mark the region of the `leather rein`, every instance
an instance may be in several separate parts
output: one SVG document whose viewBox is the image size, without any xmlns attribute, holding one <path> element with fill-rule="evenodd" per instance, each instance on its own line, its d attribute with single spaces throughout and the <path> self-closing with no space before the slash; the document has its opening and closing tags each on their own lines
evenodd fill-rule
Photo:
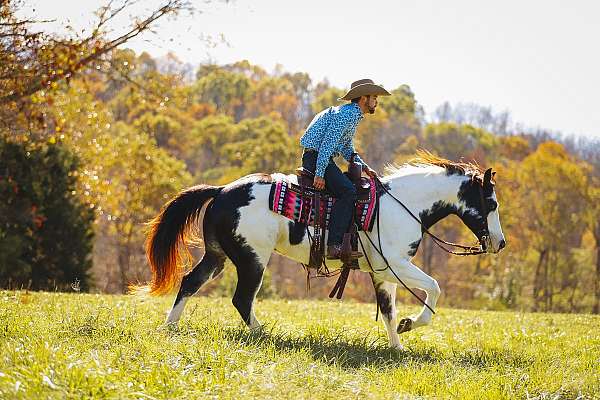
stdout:
<svg viewBox="0 0 600 400">
<path fill-rule="evenodd" d="M 406 205 L 392 194 L 380 180 L 378 177 L 374 177 L 375 181 L 378 186 L 404 208 L 410 216 L 418 222 L 421 227 L 423 233 L 427 233 L 439 247 L 448 253 L 461 256 L 476 255 L 486 253 L 485 248 L 485 243 L 489 234 L 487 224 L 485 228 L 481 230 L 482 236 L 478 238 L 481 248 L 474 246 L 467 246 L 446 241 L 429 232 L 420 219 L 411 212 Z M 386 257 L 384 256 L 381 242 L 380 227 L 380 205 L 379 201 L 380 195 L 376 197 L 377 218 L 377 230 L 378 246 L 375 244 L 366 231 L 364 232 L 365 236 L 373 247 L 385 262 L 387 268 L 379 269 L 374 269 L 369 259 L 360 235 L 357 236 L 367 262 L 370 268 L 374 272 L 382 272 L 389 269 L 399 282 L 422 304 L 434 314 L 436 313 L 431 307 L 404 283 L 391 267 Z M 487 206 L 486 208 L 483 192 L 483 185 L 479 188 L 483 214 L 487 216 Z M 454 251 L 443 246 L 442 244 L 462 249 L 466 251 Z M 377 316 L 379 312 L 379 303 L 377 309 Z M 377 303 L 378 299 L 376 295 Z"/>
<path fill-rule="evenodd" d="M 436 245 L 446 252 L 450 254 L 462 256 L 477 255 L 486 253 L 485 247 L 487 246 L 487 241 L 489 234 L 487 223 L 485 228 L 479 232 L 483 235 L 477 237 L 480 243 L 480 247 L 474 246 L 468 246 L 443 240 L 429 231 L 418 217 L 400 200 L 392 194 L 380 180 L 377 176 L 375 179 L 377 185 L 381 187 L 383 191 L 403 207 L 406 212 L 421 226 L 422 232 L 428 234 Z M 484 198 L 482 185 L 479 188 L 480 198 L 483 214 L 483 215 L 487 215 L 487 209 Z M 444 245 L 465 250 L 466 251 L 456 251 L 446 248 Z"/>
</svg>

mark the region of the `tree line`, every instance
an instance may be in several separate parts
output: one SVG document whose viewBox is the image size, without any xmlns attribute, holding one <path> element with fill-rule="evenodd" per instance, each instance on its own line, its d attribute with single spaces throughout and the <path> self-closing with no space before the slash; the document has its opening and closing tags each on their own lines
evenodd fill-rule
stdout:
<svg viewBox="0 0 600 400">
<path fill-rule="evenodd" d="M 120 48 L 124 44 L 101 29 L 107 19 L 123 10 L 106 7 L 99 14 L 99 28 L 88 37 L 65 40 L 33 31 L 31 22 L 17 18 L 15 1 L 1 5 L 0 46 L 0 285 L 6 287 L 124 292 L 129 282 L 147 280 L 148 273 L 143 251 L 144 225 L 173 194 L 190 185 L 199 183 L 224 184 L 248 173 L 277 171 L 289 173 L 300 163 L 299 137 L 316 112 L 337 103 L 344 90 L 325 81 L 314 82 L 307 73 L 286 71 L 279 67 L 270 72 L 245 60 L 225 65 L 207 64 L 194 68 L 171 55 L 160 58 Z M 474 258 L 448 257 L 425 238 L 419 250 L 417 264 L 439 281 L 444 292 L 442 305 L 565 312 L 600 312 L 600 144 L 590 140 L 567 138 L 542 130 L 529 130 L 511 123 L 510 114 L 475 105 L 442 105 L 428 118 L 408 84 L 391 89 L 393 96 L 381 98 L 379 110 L 359 124 L 355 145 L 370 165 L 382 173 L 386 164 L 406 162 L 420 147 L 452 160 L 469 160 L 495 168 L 502 223 L 509 246 L 500 255 Z M 288 297 L 323 296 L 333 281 L 314 282 L 310 293 L 306 293 L 304 272 L 298 264 L 273 256 L 262 295 Z M 436 234 L 453 241 L 470 241 L 472 235 L 456 220 L 448 219 L 433 227 Z M 344 296 L 367 301 L 373 297 L 368 276 L 354 274 Z M 149 16 L 146 24 L 134 25 L 130 34 L 140 33 L 161 16 L 182 11 L 186 4 L 172 1 Z M 227 270 L 224 278 L 202 290 L 217 294 L 232 290 L 233 276 Z"/>
</svg>

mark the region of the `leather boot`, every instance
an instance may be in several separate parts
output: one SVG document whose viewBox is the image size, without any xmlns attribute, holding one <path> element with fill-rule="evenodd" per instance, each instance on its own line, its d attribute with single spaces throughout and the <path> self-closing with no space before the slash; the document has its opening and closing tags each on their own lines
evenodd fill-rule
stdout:
<svg viewBox="0 0 600 400">
<path fill-rule="evenodd" d="M 329 245 L 327 249 L 327 259 L 340 259 L 342 252 L 342 244 L 338 244 L 336 245 Z M 350 255 L 351 260 L 352 259 L 357 259 L 361 257 L 363 257 L 363 253 L 362 253 L 358 251 L 352 251 Z"/>
</svg>

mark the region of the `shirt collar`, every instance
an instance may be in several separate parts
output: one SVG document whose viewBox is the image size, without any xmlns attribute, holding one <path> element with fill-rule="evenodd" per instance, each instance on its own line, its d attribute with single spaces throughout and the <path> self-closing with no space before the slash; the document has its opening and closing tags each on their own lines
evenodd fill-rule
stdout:
<svg viewBox="0 0 600 400">
<path fill-rule="evenodd" d="M 353 109 L 355 109 L 359 114 L 359 120 L 363 118 L 364 116 L 362 111 L 360 107 L 357 103 L 349 103 Z"/>
</svg>

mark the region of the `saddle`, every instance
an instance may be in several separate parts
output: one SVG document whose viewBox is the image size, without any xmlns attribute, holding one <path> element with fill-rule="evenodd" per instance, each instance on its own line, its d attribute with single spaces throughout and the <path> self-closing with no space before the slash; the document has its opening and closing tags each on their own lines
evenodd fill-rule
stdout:
<svg viewBox="0 0 600 400">
<path fill-rule="evenodd" d="M 368 199 L 371 183 L 369 179 L 360 175 L 361 171 L 361 165 L 355 162 L 356 166 L 350 165 L 347 172 L 345 173 L 355 185 L 357 192 L 358 200 L 366 200 Z M 298 167 L 295 171 L 298 178 L 299 185 L 305 190 L 310 191 L 315 191 L 325 196 L 334 196 L 325 190 L 321 191 L 318 191 L 313 187 L 314 173 L 302 167 Z M 355 170 L 359 167 L 358 172 L 351 170 Z M 351 175 L 355 175 L 358 173 L 358 177 Z"/>
<path fill-rule="evenodd" d="M 306 201 L 311 203 L 314 213 L 312 224 L 314 231 L 311 243 L 309 262 L 308 267 L 316 268 L 318 272 L 325 263 L 324 259 L 325 247 L 324 241 L 327 223 L 323 205 L 334 196 L 330 192 L 313 189 L 314 173 L 302 167 L 296 169 L 302 198 Z M 353 213 L 352 221 L 348 230 L 343 237 L 341 259 L 343 265 L 337 282 L 329 295 L 330 298 L 341 298 L 351 269 L 358 269 L 358 260 L 350 258 L 351 253 L 358 250 L 358 234 L 355 222 L 356 213 Z M 354 161 L 356 152 L 351 157 L 348 170 L 345 174 L 355 186 L 357 194 L 357 204 L 375 201 L 372 197 L 377 195 L 371 186 L 375 182 L 361 176 L 362 165 Z"/>
</svg>

